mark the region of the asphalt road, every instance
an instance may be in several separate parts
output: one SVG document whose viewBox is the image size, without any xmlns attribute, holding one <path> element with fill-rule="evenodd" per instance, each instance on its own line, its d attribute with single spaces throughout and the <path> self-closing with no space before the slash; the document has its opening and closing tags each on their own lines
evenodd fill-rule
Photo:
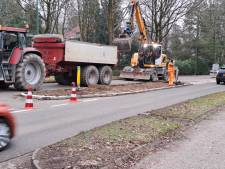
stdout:
<svg viewBox="0 0 225 169">
<path fill-rule="evenodd" d="M 106 98 L 86 99 L 78 101 L 80 103 L 73 104 L 66 101 L 35 101 L 35 109 L 31 111 L 27 111 L 23 110 L 24 100 L 19 97 L 12 97 L 16 93 L 15 91 L 9 92 L 2 92 L 0 96 L 1 101 L 8 103 L 12 106 L 12 110 L 17 119 L 17 124 L 18 128 L 16 137 L 12 142 L 11 146 L 5 151 L 0 153 L 0 162 L 7 160 L 32 151 L 37 148 L 51 144 L 63 139 L 67 138 L 80 132 L 86 130 L 117 120 L 141 113 L 147 111 L 160 108 L 190 99 L 216 92 L 225 91 L 225 86 L 206 82 L 205 84 L 201 84 L 185 87 L 172 89 L 139 94 Z"/>
</svg>

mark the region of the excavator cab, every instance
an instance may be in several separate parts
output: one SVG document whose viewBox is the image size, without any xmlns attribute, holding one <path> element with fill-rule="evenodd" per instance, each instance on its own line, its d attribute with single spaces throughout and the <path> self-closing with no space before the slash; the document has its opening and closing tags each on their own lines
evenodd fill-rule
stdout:
<svg viewBox="0 0 225 169">
<path fill-rule="evenodd" d="M 161 45 L 153 43 L 149 43 L 151 44 L 145 44 L 141 46 L 140 51 L 140 55 L 143 55 L 144 60 L 144 64 L 143 68 L 150 67 L 152 67 L 152 65 L 156 65 L 157 60 L 161 57 L 162 49 Z"/>
<path fill-rule="evenodd" d="M 155 67 L 155 65 L 160 65 L 162 60 L 162 46 L 159 44 L 151 43 L 149 44 L 145 44 L 140 47 L 139 51 L 132 56 L 131 61 L 131 66 L 134 67 L 139 66 L 141 68 L 148 68 Z"/>
</svg>

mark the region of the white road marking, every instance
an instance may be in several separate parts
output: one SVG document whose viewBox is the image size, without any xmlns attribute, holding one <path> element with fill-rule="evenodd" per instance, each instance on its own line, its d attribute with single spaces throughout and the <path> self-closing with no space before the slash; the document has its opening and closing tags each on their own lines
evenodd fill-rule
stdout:
<svg viewBox="0 0 225 169">
<path fill-rule="evenodd" d="M 54 108 L 55 107 L 67 106 L 69 104 L 67 103 L 63 104 L 54 105 L 50 106 Z"/>
<path fill-rule="evenodd" d="M 26 113 L 32 111 L 30 110 L 25 110 L 27 109 L 21 110 L 10 109 L 10 110 L 12 113 L 13 114 L 22 113 Z M 65 106 L 70 105 L 69 103 L 66 103 L 62 104 L 52 105 L 49 107 L 54 108 L 61 107 Z M 76 102 L 78 103 L 80 103 L 85 102 L 83 103 L 87 102 L 90 102 L 95 101 L 100 99 L 94 98 L 96 99 L 91 99 L 81 100 L 81 102 Z"/>
<path fill-rule="evenodd" d="M 12 114 L 22 113 L 23 112 L 28 112 L 32 110 L 15 110 L 17 111 L 12 111 Z"/>
<path fill-rule="evenodd" d="M 203 84 L 212 83 L 216 83 L 216 80 L 214 79 L 203 79 L 198 81 L 194 81 L 188 82 L 194 85 Z"/>
<path fill-rule="evenodd" d="M 99 99 L 88 99 L 86 100 L 81 101 L 83 102 L 88 102 L 97 101 Z"/>
</svg>

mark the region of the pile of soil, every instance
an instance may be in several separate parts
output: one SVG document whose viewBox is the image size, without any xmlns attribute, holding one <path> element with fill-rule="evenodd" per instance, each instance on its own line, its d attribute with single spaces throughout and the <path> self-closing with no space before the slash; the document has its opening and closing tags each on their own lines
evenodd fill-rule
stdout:
<svg viewBox="0 0 225 169">
<path fill-rule="evenodd" d="M 145 83 L 132 84 L 114 85 L 113 86 L 99 85 L 91 86 L 87 88 L 81 88 L 78 92 L 77 90 L 77 94 L 82 96 L 83 95 L 102 94 L 109 94 L 118 93 L 131 92 L 144 91 L 149 89 L 153 89 L 157 88 L 166 87 L 168 86 L 168 84 L 164 82 L 147 82 Z M 63 96 L 70 95 L 71 91 L 71 89 L 67 89 L 46 90 L 40 91 L 35 91 L 34 93 L 35 95 L 52 96 Z"/>
</svg>

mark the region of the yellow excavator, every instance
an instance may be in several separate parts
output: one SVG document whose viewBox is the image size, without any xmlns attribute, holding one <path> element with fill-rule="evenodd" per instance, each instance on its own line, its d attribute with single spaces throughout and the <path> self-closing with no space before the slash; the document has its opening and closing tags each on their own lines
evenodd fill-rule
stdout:
<svg viewBox="0 0 225 169">
<path fill-rule="evenodd" d="M 134 23 L 136 20 L 140 35 L 139 37 L 140 45 L 138 52 L 133 54 L 131 61 L 131 66 L 127 66 L 121 71 L 120 76 L 121 78 L 133 80 L 145 80 L 158 81 L 159 79 L 168 80 L 168 73 L 167 68 L 169 63 L 174 63 L 174 61 L 162 53 L 162 46 L 160 43 L 154 42 L 149 38 L 148 31 L 144 18 L 142 16 L 141 10 L 139 2 L 135 0 L 131 0 L 131 11 L 130 22 L 127 23 L 127 27 L 122 34 L 118 38 L 114 39 L 114 44 L 118 46 L 118 50 L 121 52 L 126 52 L 131 50 L 131 45 L 133 38 L 132 38 L 134 30 Z M 178 69 L 176 68 L 176 72 L 175 76 L 176 82 L 178 77 Z"/>
</svg>

